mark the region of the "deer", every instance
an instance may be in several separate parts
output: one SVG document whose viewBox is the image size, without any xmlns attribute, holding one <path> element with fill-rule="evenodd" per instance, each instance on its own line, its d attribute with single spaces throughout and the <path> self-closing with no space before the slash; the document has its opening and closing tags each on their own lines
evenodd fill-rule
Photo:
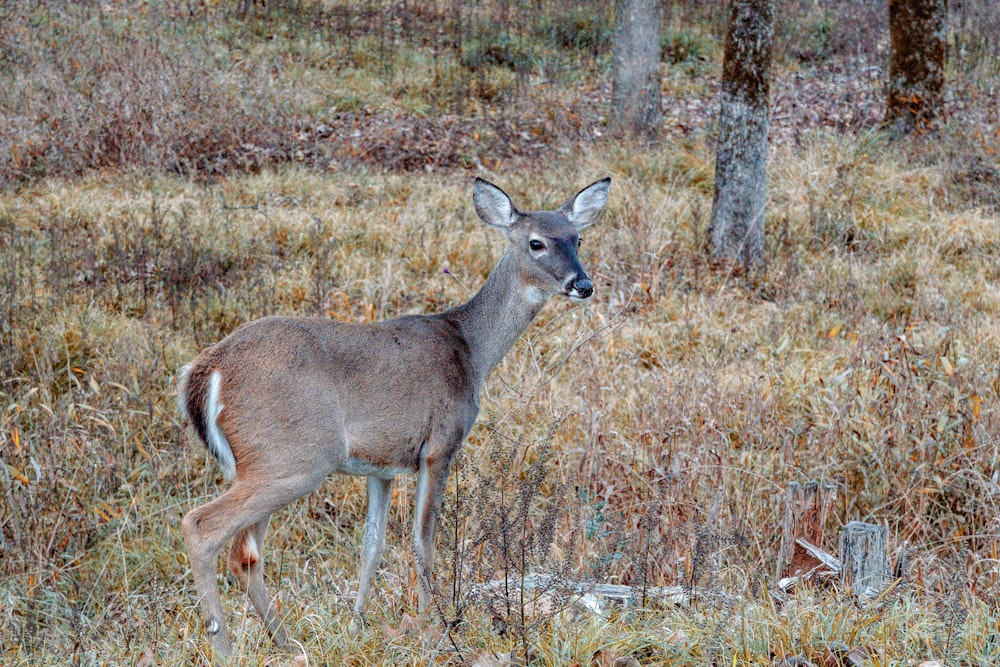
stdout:
<svg viewBox="0 0 1000 667">
<path fill-rule="evenodd" d="M 595 286 L 578 259 L 579 233 L 597 220 L 607 204 L 611 178 L 596 181 L 551 211 L 521 212 L 502 189 L 478 177 L 473 186 L 473 205 L 481 221 L 505 234 L 508 246 L 480 289 L 467 303 L 437 314 L 407 316 L 374 323 L 350 323 L 318 317 L 270 316 L 241 325 L 223 340 L 207 348 L 179 372 L 178 402 L 182 415 L 217 461 L 229 488 L 217 498 L 188 512 L 180 522 L 205 628 L 216 656 L 226 661 L 233 654 L 216 580 L 218 553 L 232 539 L 227 563 L 278 647 L 288 650 L 289 637 L 263 579 L 263 548 L 270 515 L 317 489 L 332 472 L 367 477 L 367 507 L 351 633 L 356 633 L 370 599 L 372 579 L 383 555 L 393 479 L 400 474 L 417 474 L 412 535 L 418 586 L 418 610 L 423 613 L 431 602 L 435 531 L 452 459 L 476 421 L 485 379 L 528 327 L 550 296 L 559 295 L 580 303 L 592 299 Z"/>
</svg>

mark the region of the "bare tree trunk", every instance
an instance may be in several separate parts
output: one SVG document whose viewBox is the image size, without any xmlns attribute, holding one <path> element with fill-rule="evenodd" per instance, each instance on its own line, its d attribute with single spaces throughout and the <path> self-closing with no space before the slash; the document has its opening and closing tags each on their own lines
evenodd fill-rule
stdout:
<svg viewBox="0 0 1000 667">
<path fill-rule="evenodd" d="M 895 130 L 904 133 L 925 128 L 941 115 L 943 104 L 944 71 L 946 54 L 946 24 L 948 8 L 947 0 L 890 0 L 888 7 L 891 49 L 889 69 L 888 95 L 885 124 Z"/>
<path fill-rule="evenodd" d="M 660 47 L 660 29 L 661 13 L 659 0 L 616 0 L 614 20 L 614 56 L 611 124 L 612 130 L 617 133 L 632 134 L 654 140 L 659 134 L 661 122 Z"/>
<path fill-rule="evenodd" d="M 762 266 L 764 259 L 764 236 L 763 225 L 765 198 L 770 71 L 774 30 L 774 0 L 732 0 L 726 37 L 723 70 L 715 190 L 709 235 L 712 252 L 716 258 L 740 261 L 745 267 Z"/>
</svg>

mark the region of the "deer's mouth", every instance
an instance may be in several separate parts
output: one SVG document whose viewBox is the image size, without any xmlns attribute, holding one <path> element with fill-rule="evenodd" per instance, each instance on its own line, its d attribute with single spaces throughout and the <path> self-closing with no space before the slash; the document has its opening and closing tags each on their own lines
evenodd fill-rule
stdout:
<svg viewBox="0 0 1000 667">
<path fill-rule="evenodd" d="M 575 277 L 567 283 L 564 290 L 564 294 L 569 297 L 572 302 L 584 302 L 590 299 L 594 293 L 594 286 L 591 280 L 584 274 Z"/>
</svg>

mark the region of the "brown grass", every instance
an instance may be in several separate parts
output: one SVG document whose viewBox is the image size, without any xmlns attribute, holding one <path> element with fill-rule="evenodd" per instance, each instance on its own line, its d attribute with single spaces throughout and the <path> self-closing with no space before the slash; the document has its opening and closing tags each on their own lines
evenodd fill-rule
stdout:
<svg viewBox="0 0 1000 667">
<path fill-rule="evenodd" d="M 531 510 L 538 519 L 561 497 L 553 547 L 533 565 L 635 586 L 691 584 L 712 592 L 689 607 L 612 610 L 605 618 L 569 613 L 530 626 L 534 664 L 588 664 L 596 656 L 634 655 L 642 664 L 768 664 L 772 654 L 799 654 L 821 661 L 831 640 L 869 647 L 884 665 L 934 658 L 950 664 L 993 665 L 1000 635 L 1000 486 L 1000 373 L 1000 228 L 989 156 L 998 148 L 989 114 L 970 96 L 967 107 L 935 137 L 891 144 L 875 132 L 807 126 L 771 151 L 767 273 L 750 278 L 709 263 L 702 246 L 711 200 L 713 152 L 704 132 L 653 147 L 622 145 L 556 127 L 544 155 L 471 165 L 528 208 L 553 207 L 576 189 L 605 174 L 615 178 L 608 213 L 585 237 L 581 257 L 596 281 L 598 299 L 585 308 L 554 300 L 491 378 L 483 400 L 483 425 L 474 430 L 445 505 L 475 497 L 475 479 L 499 475 L 487 453 L 500 444 L 525 476 L 551 435 L 551 455 Z M 46 143 L 46 171 L 8 161 L 0 225 L 0 664 L 135 664 L 148 649 L 158 665 L 205 664 L 208 658 L 178 527 L 182 513 L 217 493 L 218 471 L 175 414 L 173 375 L 195 352 L 249 319 L 272 313 L 319 315 L 360 321 L 442 309 L 468 298 L 499 256 L 503 240 L 474 220 L 467 164 L 382 174 L 360 163 L 341 171 L 275 160 L 206 184 L 171 173 L 172 154 L 120 139 L 118 156 L 89 142 L 104 113 L 80 117 L 80 89 L 53 84 L 50 100 L 67 100 L 67 148 Z M 277 517 L 267 553 L 267 576 L 313 662 L 335 664 L 427 664 L 456 660 L 450 644 L 395 630 L 417 605 L 407 542 L 413 481 L 401 481 L 394 500 L 387 557 L 376 583 L 371 625 L 358 639 L 346 633 L 365 501 L 359 479 L 336 478 Z M 838 589 L 804 589 L 782 606 L 770 599 L 785 484 L 821 478 L 840 485 L 829 534 L 851 519 L 887 525 L 893 559 L 905 544 L 911 553 L 907 575 L 886 597 L 866 607 Z M 167 99 L 145 84 L 134 91 L 175 136 L 229 142 L 223 109 L 264 133 L 297 115 L 264 96 L 198 97 L 199 86 L 239 86 L 240 75 L 209 60 L 224 36 L 193 42 L 187 80 L 191 97 Z M 107 41 L 138 9 L 80 25 L 113 65 L 138 75 L 149 43 Z M 223 592 L 245 664 L 263 664 L 271 645 L 232 581 L 224 577 Z M 491 615 L 473 604 L 453 636 L 465 656 L 514 650 L 512 634 L 496 635 Z M 258 73 L 297 43 L 295 65 L 326 55 L 320 40 L 276 41 L 256 37 L 247 64 Z M 599 72 L 596 81 L 565 81 L 525 101 L 563 99 L 567 108 L 607 87 Z M 677 100 L 705 90 L 705 73 L 683 62 L 666 83 Z M 4 147 L 37 140 L 44 128 L 14 114 Z M 41 35 L 73 11 L 55 2 Z M 493 577 L 498 563 L 480 559 L 472 579 Z M 470 539 L 482 528 L 472 516 L 456 528 Z M 316 99 L 318 87 L 301 83 L 302 100 Z M 8 39 L 23 18 L 5 14 Z M 450 553 L 443 548 L 437 568 L 447 575 Z M 37 88 L 22 82 L 29 107 Z M 246 30 L 268 24 L 254 13 Z"/>
</svg>

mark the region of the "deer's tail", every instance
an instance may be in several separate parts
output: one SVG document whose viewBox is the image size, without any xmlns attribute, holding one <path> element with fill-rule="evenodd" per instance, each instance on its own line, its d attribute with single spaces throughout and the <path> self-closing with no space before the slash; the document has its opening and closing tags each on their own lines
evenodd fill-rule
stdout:
<svg viewBox="0 0 1000 667">
<path fill-rule="evenodd" d="M 235 477 L 236 470 L 235 459 L 229 442 L 218 423 L 218 418 L 224 407 L 220 400 L 222 372 L 196 360 L 181 369 L 178 376 L 179 383 L 178 406 L 181 413 L 192 425 L 196 433 L 217 460 L 224 477 L 228 481 Z"/>
</svg>

